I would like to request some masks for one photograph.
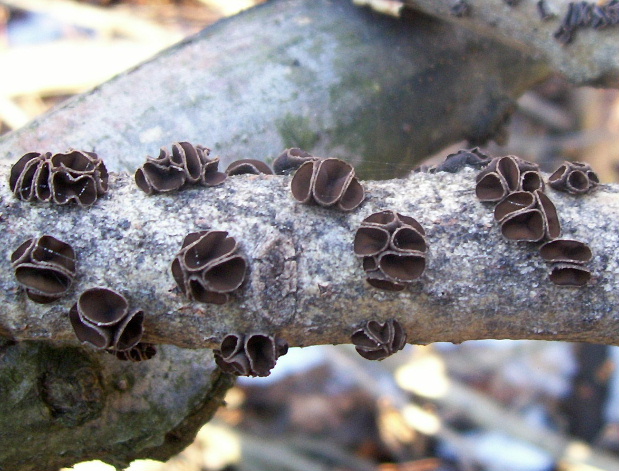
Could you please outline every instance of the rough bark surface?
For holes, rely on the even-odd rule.
[[[552,16],[546,21],[542,20],[537,9],[537,0],[521,0],[514,6],[509,6],[506,2],[494,0],[477,0],[468,2],[470,6],[470,14],[460,18],[453,15],[451,9],[455,2],[451,0],[405,0],[406,5],[437,18],[457,24],[478,32],[513,48],[525,51],[532,56],[541,58],[563,74],[574,84],[619,88],[619,26],[615,25],[599,30],[588,28],[579,28],[571,44],[563,45],[553,37],[568,10],[569,0],[544,0],[547,10]]]
[[[404,325],[412,342],[461,341],[486,338],[519,338],[619,343],[618,263],[615,255],[619,242],[616,224],[619,211],[619,188],[607,185],[591,195],[575,197],[548,190],[558,209],[565,236],[586,241],[594,252],[592,283],[584,288],[561,288],[550,283],[546,267],[533,244],[504,242],[493,219],[492,206],[478,202],[474,194],[475,172],[467,168],[458,173],[414,174],[407,178],[380,182],[366,182],[367,200],[351,214],[296,203],[289,190],[290,176],[231,176],[221,187],[192,189],[168,195],[145,196],[128,175],[113,175],[109,194],[88,210],[27,203],[13,199],[4,183],[0,183],[0,196],[3,208],[0,230],[4,235],[1,249],[6,255],[0,266],[0,302],[4,307],[0,327],[15,340],[67,340],[74,337],[66,313],[80,292],[93,286],[105,286],[124,292],[133,307],[146,310],[146,341],[194,348],[215,347],[226,333],[258,331],[278,333],[295,346],[349,342],[349,336],[364,320],[395,317]],[[415,217],[426,228],[430,254],[426,272],[420,280],[401,293],[384,293],[367,286],[362,268],[352,249],[354,233],[362,220],[373,212],[390,209]],[[249,259],[249,274],[243,287],[224,307],[188,301],[176,286],[169,267],[187,233],[208,228],[229,231]],[[41,306],[30,302],[16,283],[7,256],[27,238],[48,233],[73,245],[78,255],[78,276],[69,296],[55,303]],[[1,167],[0,182],[5,182],[6,166]]]
[[[405,20],[387,17],[354,6],[349,0],[275,0],[214,25],[130,71],[69,102],[54,111],[0,140],[0,158],[13,159],[32,150],[64,151],[69,147],[93,150],[106,159],[109,169],[134,171],[148,155],[157,155],[160,147],[182,139],[211,147],[224,166],[239,158],[273,158],[286,147],[299,146],[318,155],[340,156],[352,161],[364,178],[387,178],[398,175],[425,156],[463,138],[481,142],[495,135],[514,107],[515,98],[551,72],[546,64],[522,52],[480,36],[475,32],[417,14]]]
[[[208,421],[222,403],[225,392],[232,384],[230,376],[221,373],[215,366],[210,351],[187,350],[169,346],[162,347],[152,360],[137,364],[118,361],[111,355],[61,343],[31,342],[4,342],[0,343],[0,465],[2,469],[52,471],[87,459],[100,459],[119,467],[126,467],[132,460],[143,457],[166,460],[189,444],[201,425]]]

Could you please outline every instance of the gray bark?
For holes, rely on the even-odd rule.
[[[506,2],[494,0],[469,0],[470,14],[462,18],[455,17],[450,11],[455,2],[451,0],[404,0],[405,5],[446,21],[465,27],[502,43],[512,48],[525,51],[533,57],[540,58],[575,84],[619,88],[619,27],[615,25],[599,30],[584,27],[578,30],[572,43],[563,45],[553,37],[563,20],[571,0],[544,0],[547,10],[553,15],[547,21],[542,20],[537,10],[537,0],[522,0],[515,6],[508,6]]]
[[[616,224],[619,207],[618,189],[614,185],[601,188],[594,194],[577,198],[549,190],[557,205],[565,236],[589,243],[596,257],[591,264],[593,279],[588,287],[567,289],[555,286],[547,279],[547,270],[534,245],[504,242],[493,219],[492,206],[480,203],[474,195],[475,172],[468,168],[456,174],[414,174],[404,179],[366,183],[367,200],[351,214],[296,203],[289,192],[289,176],[232,176],[220,187],[191,189],[168,195],[145,196],[128,175],[113,176],[109,194],[88,210],[26,203],[14,200],[3,183],[0,195],[5,208],[0,228],[5,235],[2,249],[7,255],[29,236],[50,234],[73,245],[79,257],[79,273],[69,296],[51,305],[37,305],[25,299],[5,258],[0,276],[4,314],[0,326],[16,340],[68,340],[74,337],[66,313],[80,292],[96,285],[123,291],[132,306],[146,310],[146,341],[195,348],[214,348],[226,333],[258,331],[280,334],[293,346],[349,342],[349,335],[366,319],[395,317],[404,325],[413,343],[491,338],[521,338],[619,343],[619,325],[616,252],[619,242]],[[382,293],[366,285],[362,268],[352,249],[353,236],[361,221],[371,213],[389,209],[415,217],[426,228],[430,256],[424,277],[402,293]],[[208,228],[228,231],[239,243],[251,267],[245,284],[227,305],[219,306],[191,302],[177,289],[169,267],[187,233]]]
[[[417,14],[408,20],[385,17],[352,5],[348,0],[273,1],[214,25],[130,71],[75,99],[0,140],[0,158],[14,159],[31,150],[65,151],[68,147],[94,150],[104,157],[110,170],[135,170],[148,155],[156,155],[160,147],[182,139],[212,147],[214,155],[220,155],[224,166],[237,158],[274,158],[286,147],[299,146],[318,155],[341,156],[354,163],[362,177],[387,178],[401,174],[425,156],[463,138],[481,142],[501,131],[502,124],[514,107],[515,98],[552,71],[544,62],[456,25],[445,24]]]

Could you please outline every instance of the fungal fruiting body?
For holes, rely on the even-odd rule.
[[[264,162],[259,160],[253,159],[241,159],[233,162],[227,167],[226,172],[227,176],[232,176],[246,174],[258,175],[261,174],[271,175],[274,173],[269,166]]]
[[[27,201],[36,201],[51,202],[62,205],[72,202],[83,207],[91,206],[98,198],[106,193],[108,189],[108,172],[103,162],[95,153],[76,150],[70,150],[65,153],[52,154],[48,152],[43,154],[36,152],[28,153],[23,156],[12,166],[9,181],[10,189],[17,198]]]
[[[69,312],[69,319],[76,336],[82,343],[90,345],[99,350],[106,350],[111,353],[125,352],[135,348],[139,343],[143,334],[144,311],[138,310],[130,311],[126,298],[113,290],[99,287],[86,290],[80,296]]]
[[[365,196],[363,187],[355,176],[354,168],[342,160],[334,158],[316,160],[309,160],[305,162],[297,169],[291,182],[291,190],[294,198],[301,203],[310,204],[317,204],[324,207],[336,207],[343,211],[351,211],[360,205]]]
[[[351,341],[355,346],[356,351],[364,358],[370,360],[382,360],[390,356],[400,350],[406,345],[407,337],[406,333],[400,324],[396,319],[389,319],[383,323],[374,320],[368,321],[358,330],[353,333],[351,337]]]
[[[48,235],[30,239],[20,245],[11,256],[11,262],[17,280],[24,289],[27,295],[32,301],[43,304],[52,302],[60,298],[69,290],[76,273],[76,257],[73,248],[68,244]]]
[[[591,273],[584,265],[592,259],[592,252],[588,245],[580,241],[569,239],[557,239],[546,243],[540,249],[540,254],[544,260],[551,265],[550,279],[557,285],[566,286],[581,286],[586,284],[590,281]]]
[[[199,145],[194,145],[187,142],[178,142],[171,145],[171,152],[163,146],[157,158],[148,157],[145,163],[135,172],[135,180],[138,187],[147,194],[162,193],[176,191],[187,185],[193,185],[200,184],[204,186],[215,186],[221,184],[227,177],[226,173],[218,171],[219,158],[209,158],[210,149]]]
[[[284,340],[271,335],[259,333],[247,334],[227,334],[222,341],[219,349],[214,350],[214,357],[217,364],[222,371],[240,376],[257,376],[264,377],[269,375],[278,358],[286,354],[288,350],[288,343]]]
[[[275,174],[282,175],[286,175],[295,171],[304,163],[308,161],[319,160],[321,159],[299,148],[290,148],[285,150],[273,161],[273,170]]]
[[[536,165],[514,156],[506,156],[493,159],[487,167],[478,174],[476,181],[476,194],[481,201],[497,203],[494,210],[494,218],[500,226],[502,234],[506,240],[528,242],[547,242],[542,248],[542,257],[552,265],[550,278],[553,283],[563,286],[582,286],[590,280],[590,271],[582,265],[586,262],[568,258],[554,259],[548,258],[548,253],[556,253],[556,247],[578,246],[579,250],[591,252],[583,242],[559,240],[561,233],[561,225],[555,205],[544,192],[544,183]],[[555,188],[578,187],[581,191],[571,191],[574,193],[587,191],[597,184],[597,178],[591,169],[583,164],[570,165],[566,163],[550,177],[549,184]],[[570,185],[570,175],[574,175],[571,180]]]
[[[558,30],[554,33],[554,37],[563,44],[569,44],[573,39],[577,29],[582,28],[590,27],[594,29],[601,29],[610,26],[619,24],[619,0],[610,0],[604,4],[582,1],[568,3],[568,9]]]
[[[549,180],[549,185],[556,190],[567,192],[573,194],[583,194],[588,192],[597,187],[599,183],[599,178],[590,165],[586,163],[565,161],[557,170],[550,175]]]
[[[223,304],[227,301],[230,293],[239,288],[244,281],[247,269],[247,262],[244,256],[237,252],[238,246],[236,240],[224,231],[212,231],[191,232],[185,238],[180,251],[174,260],[171,268],[173,276],[178,286],[184,294],[192,300],[206,303]]]
[[[143,342],[139,342],[133,347],[127,350],[120,350],[113,352],[119,360],[126,361],[135,362],[139,362],[151,359],[156,355],[157,349],[155,345],[150,343]]]
[[[373,214],[364,219],[354,238],[354,251],[357,257],[363,258],[363,267],[367,275],[367,283],[376,288],[391,291],[399,291],[404,289],[405,285],[419,279],[425,270],[427,246],[424,229],[414,218],[402,215],[394,211],[389,210]]]

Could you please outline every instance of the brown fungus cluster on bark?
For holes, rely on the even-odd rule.
[[[304,163],[308,161],[319,160],[321,159],[299,148],[287,148],[273,161],[273,170],[275,174],[282,175],[287,175],[295,171]]]
[[[352,211],[360,205],[365,196],[363,187],[355,176],[354,167],[342,160],[334,158],[323,159],[306,161],[297,169],[291,182],[291,190],[294,198],[298,201],[305,204],[317,204],[324,207],[336,207],[343,211]]]
[[[157,352],[157,347],[153,344],[144,342],[140,342],[132,348],[127,350],[113,352],[117,358],[122,361],[139,362],[148,360],[154,357]]]
[[[85,207],[91,206],[97,199],[108,191],[108,172],[103,162],[95,153],[76,150],[70,150],[65,153],[52,154],[48,152],[43,154],[36,152],[27,153],[23,156],[12,166],[9,178],[9,185],[11,190],[16,197],[25,201],[32,201],[51,202],[62,205],[72,203]]]
[[[244,256],[237,252],[238,245],[235,239],[226,232],[210,230],[191,233],[185,237],[181,249],[173,261],[171,268],[173,276],[179,288],[189,299],[205,303],[222,304],[228,301],[230,293],[239,288],[245,279],[247,268],[247,261]]]
[[[255,376],[264,377],[269,375],[278,358],[286,354],[288,350],[288,343],[284,340],[271,335],[259,333],[247,334],[227,334],[221,342],[220,348],[213,351],[216,363],[222,371],[240,376]]]
[[[100,350],[105,350],[111,353],[126,352],[138,347],[143,334],[144,311],[140,310],[130,311],[127,299],[119,293],[107,288],[98,287],[86,290],[80,296],[69,312],[69,319],[75,334],[79,341]]]
[[[619,25],[619,0],[610,0],[604,4],[584,1],[570,2],[566,13],[558,30],[554,33],[554,37],[563,44],[568,44],[573,41],[577,30],[583,28],[602,29],[611,26]]]
[[[551,174],[548,180],[550,186],[556,190],[578,195],[587,193],[598,186],[599,182],[599,178],[590,165],[586,163],[565,161],[556,171]]]
[[[514,156],[507,156],[494,158],[487,167],[479,173],[476,179],[476,194],[481,201],[495,202],[494,217],[501,228],[501,232],[506,240],[528,242],[547,242],[542,248],[542,257],[552,264],[550,278],[553,283],[563,286],[583,286],[590,280],[590,273],[579,259],[566,258],[554,260],[547,258],[549,253],[556,253],[558,247],[572,247],[575,243],[580,250],[591,252],[586,244],[576,241],[567,242],[557,240],[561,235],[561,225],[555,205],[544,192],[543,180],[536,164],[531,163]],[[556,179],[551,176],[550,184],[556,180],[566,180],[567,168],[556,172]]]
[[[427,246],[424,229],[414,218],[402,215],[392,210],[388,210],[372,214],[363,220],[355,235],[353,248],[356,256],[363,259],[363,267],[367,275],[367,282],[372,286],[379,289],[390,291],[402,291],[407,284],[419,279],[425,270]]]
[[[265,162],[254,159],[241,159],[233,162],[227,167],[226,172],[227,176],[232,176],[245,174],[258,175],[263,174],[270,175],[274,174],[272,170]]]
[[[580,241],[569,239],[557,239],[545,243],[540,249],[540,254],[545,261],[551,265],[550,279],[556,284],[562,286],[581,286],[586,284],[590,281],[591,274],[590,270],[584,265],[592,259],[592,252],[588,245]]]
[[[135,172],[135,181],[138,187],[147,194],[163,193],[176,191],[187,185],[195,185],[199,184],[207,187],[219,185],[227,178],[227,173],[218,172],[219,158],[209,158],[210,150],[203,146],[191,144],[187,142],[178,142],[171,145],[171,152],[165,147],[161,147],[159,156],[155,158],[148,156],[146,162]]]
[[[382,360],[392,355],[406,346],[407,337],[406,333],[399,322],[395,319],[389,319],[383,323],[374,320],[368,321],[358,330],[353,333],[351,337],[351,341],[355,346],[356,351],[364,358],[370,360]]]
[[[76,274],[76,256],[72,247],[68,244],[48,235],[30,239],[20,245],[11,255],[11,262],[17,281],[24,289],[27,295],[32,301],[43,304],[52,302],[60,298],[68,292]]]

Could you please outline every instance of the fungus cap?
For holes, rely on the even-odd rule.
[[[382,360],[402,349],[406,344],[407,336],[404,330],[398,321],[392,318],[383,323],[373,320],[366,322],[363,327],[353,333],[351,337],[351,341],[355,346],[356,351],[364,358],[371,360]]]

